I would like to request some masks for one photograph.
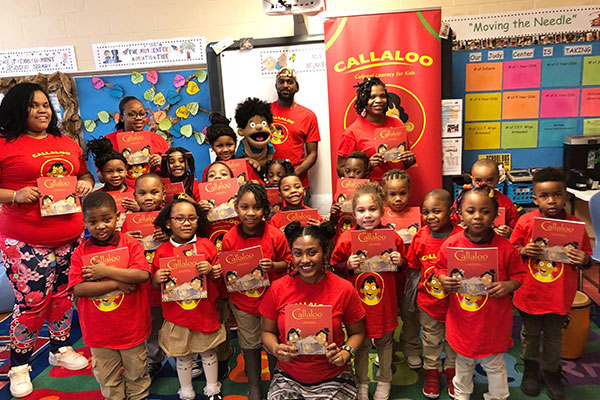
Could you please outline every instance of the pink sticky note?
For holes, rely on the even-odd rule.
[[[557,89],[553,90],[542,90],[541,99],[541,107],[540,116],[541,118],[564,117],[574,117],[578,116],[580,89]]]
[[[98,90],[103,88],[105,85],[104,81],[100,78],[96,77],[92,77],[92,84],[94,88]]]
[[[503,89],[512,89],[535,88],[540,87],[541,75],[541,59],[531,60],[508,61],[504,62],[503,71]]]
[[[185,83],[185,79],[182,75],[178,74],[176,74],[173,81],[175,87],[177,88],[182,87]]]
[[[156,84],[158,80],[158,76],[157,71],[153,70],[150,71],[149,70],[146,76],[147,81],[151,83],[152,84]]]
[[[600,88],[583,88],[581,95],[581,107],[580,116],[587,117],[596,117],[600,116]]]

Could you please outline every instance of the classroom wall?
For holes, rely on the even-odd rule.
[[[242,37],[267,38],[293,35],[293,16],[268,17],[262,11],[262,0],[33,0],[0,0],[3,19],[0,25],[0,49],[7,49],[74,44],[80,71],[94,71],[91,44],[116,41],[142,40],[197,35],[206,36],[209,42],[217,41],[226,36],[236,39]],[[502,12],[527,9],[596,4],[597,0],[511,0],[505,1],[489,0],[327,0],[328,13],[333,15],[442,6],[443,16],[450,16]],[[323,34],[322,16],[308,17],[309,34]]]

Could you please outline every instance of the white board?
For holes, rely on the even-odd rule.
[[[226,116],[232,120],[232,126],[237,133],[234,117],[236,105],[249,97],[256,97],[269,102],[276,101],[275,80],[278,69],[287,66],[296,69],[300,89],[295,98],[296,102],[312,110],[317,116],[321,138],[318,150],[318,160],[309,173],[312,196],[312,207],[319,209],[321,214],[328,214],[332,202],[329,120],[327,82],[324,43],[275,47],[257,48],[243,51],[235,50],[227,50],[220,54],[223,92]]]

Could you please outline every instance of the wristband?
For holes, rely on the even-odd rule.
[[[16,203],[16,201],[17,191],[14,191],[13,194],[11,202],[11,204],[15,205]]]
[[[347,351],[350,355],[350,357],[347,363],[348,364],[352,363],[352,361],[354,361],[356,355],[356,351],[350,346],[346,344],[344,344],[344,345],[340,347],[340,351],[343,350]]]

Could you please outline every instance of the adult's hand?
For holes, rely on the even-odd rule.
[[[36,201],[41,197],[41,193],[37,187],[32,186],[28,186],[16,191],[15,203],[32,203]]]

